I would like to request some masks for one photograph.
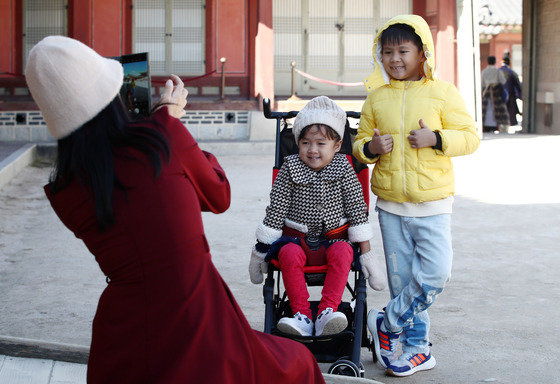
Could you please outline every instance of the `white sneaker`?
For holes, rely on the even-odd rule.
[[[330,335],[342,332],[346,328],[348,323],[346,317],[343,313],[338,311],[334,312],[332,308],[325,308],[317,318],[315,324],[315,336]]]
[[[292,335],[303,336],[312,336],[313,328],[314,324],[307,316],[297,312],[292,318],[288,317],[281,318],[277,323],[277,327],[281,332]]]
[[[418,371],[433,369],[436,365],[436,361],[434,357],[429,353],[404,353],[396,360],[391,363],[387,366],[386,374],[394,376],[409,376]]]

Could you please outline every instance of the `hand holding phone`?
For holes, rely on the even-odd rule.
[[[171,73],[170,77],[165,84],[164,89],[159,100],[154,107],[154,111],[163,106],[167,106],[169,114],[174,117],[179,118],[183,117],[186,113],[184,109],[187,103],[188,91],[184,87],[184,82],[177,76]]]

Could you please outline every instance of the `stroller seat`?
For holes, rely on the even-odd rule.
[[[373,342],[369,337],[367,331],[367,325],[366,280],[359,265],[359,261],[355,252],[350,274],[354,276],[354,288],[347,282],[346,287],[352,297],[351,302],[343,301],[337,310],[345,314],[348,320],[348,325],[345,330],[337,334],[320,336],[297,336],[285,334],[277,329],[276,324],[281,317],[292,317],[290,305],[286,292],[280,290],[281,272],[277,259],[271,259],[263,288],[263,292],[265,307],[265,321],[264,332],[296,340],[304,344],[314,355],[318,362],[334,363],[329,368],[328,373],[359,377],[364,377],[364,369],[360,359],[361,348],[366,346],[371,352],[375,362],[376,359]],[[286,120],[296,116],[298,111],[282,112],[271,112],[269,99],[263,99],[263,107],[265,118],[276,119],[276,143],[275,164],[273,170],[273,182],[282,164],[285,156],[298,153],[298,149],[291,131]],[[347,119],[343,142],[340,152],[345,154],[355,170],[363,191],[365,202],[369,208],[369,173],[366,165],[358,162],[352,155],[352,142],[357,130],[350,127]],[[324,265],[310,265],[303,267],[307,286],[323,286],[328,266]],[[316,317],[319,301],[309,301],[314,318]],[[360,118],[360,112],[347,112],[347,117]]]

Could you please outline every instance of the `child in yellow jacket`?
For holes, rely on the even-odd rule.
[[[427,311],[450,277],[453,256],[450,230],[454,188],[454,175],[450,157],[470,154],[476,150],[480,141],[473,122],[458,91],[452,84],[436,79],[434,75],[434,46],[429,26],[420,16],[403,14],[392,19],[379,31],[374,43],[373,53],[375,61],[374,73],[364,81],[369,93],[362,109],[360,124],[353,148],[354,154],[361,162],[375,164],[371,180],[372,192],[377,195],[376,209],[378,213],[387,265],[391,298],[384,311],[373,309],[368,315],[368,326],[373,335],[377,358],[390,375],[407,376],[419,371],[433,368],[437,362],[430,352],[429,334],[430,322]],[[402,354],[396,353],[399,339],[402,343]]]

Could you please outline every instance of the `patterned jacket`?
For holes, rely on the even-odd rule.
[[[355,173],[345,155],[337,153],[329,164],[318,172],[311,169],[296,155],[287,156],[274,182],[270,195],[270,204],[266,210],[266,216],[257,229],[257,240],[266,244],[271,244],[282,236],[282,229],[284,225],[315,237],[321,235],[348,222],[349,226],[348,234],[350,242],[362,242],[373,238],[373,231],[368,221],[367,206],[364,201],[362,189]]]

